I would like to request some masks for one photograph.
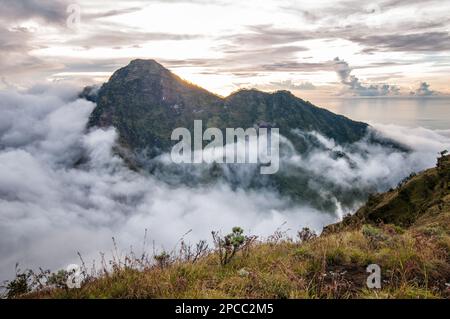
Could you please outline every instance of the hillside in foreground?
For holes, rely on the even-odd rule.
[[[412,176],[387,193],[372,196],[367,203],[352,216],[348,216],[340,223],[326,227],[320,237],[305,229],[299,232],[298,238],[288,238],[281,230],[263,242],[252,236],[244,236],[239,228],[233,229],[234,233],[224,237],[214,234],[216,248],[207,250],[202,242],[195,247],[188,247],[182,243],[178,252],[155,254],[151,256],[137,256],[132,252],[122,259],[115,258],[95,277],[87,277],[79,289],[69,289],[63,285],[68,275],[61,272],[47,277],[48,284],[31,293],[25,283],[26,274],[9,283],[10,297],[53,298],[449,298],[450,257],[450,156],[441,156],[436,167]],[[378,264],[381,268],[382,277],[381,289],[369,289],[366,285],[367,276],[366,267],[370,264]]]

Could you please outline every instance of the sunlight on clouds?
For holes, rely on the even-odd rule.
[[[241,30],[246,26],[271,23],[280,24],[285,24],[287,21],[290,25],[302,22],[297,17],[275,10],[277,6],[276,1],[253,1],[242,2],[232,1],[223,4],[212,1],[209,3],[174,3],[152,2],[140,11],[125,15],[109,18],[104,20],[126,25],[129,27],[148,30],[176,33],[184,33],[213,35],[215,36],[229,32],[234,32],[237,30]]]
[[[119,46],[119,48],[97,47],[87,48],[83,48],[71,46],[55,46],[32,51],[37,55],[52,57],[65,56],[75,58],[82,58],[86,59],[93,58],[102,58],[106,56],[113,58],[126,58],[141,57],[167,59],[184,59],[196,57],[199,58],[204,57],[213,58],[219,55],[215,52],[210,50],[208,41],[202,40],[188,40],[187,42],[171,40],[151,41],[137,47],[133,46]]]
[[[120,65],[124,65],[134,58],[151,58],[159,61],[185,78],[219,94],[227,94],[241,86],[259,86],[272,82],[287,80],[311,82],[317,86],[333,85],[335,94],[343,88],[330,64],[336,56],[347,62],[355,76],[364,81],[366,86],[382,84],[399,85],[406,91],[424,79],[442,92],[449,92],[447,77],[450,63],[449,52],[450,42],[449,25],[445,10],[450,4],[407,3],[378,1],[363,3],[345,0],[332,2],[328,1],[252,0],[241,2],[225,0],[215,1],[119,1],[115,2],[78,0],[81,7],[81,23],[75,31],[63,25],[67,12],[60,12],[59,21],[53,22],[47,18],[39,19],[35,12],[23,12],[25,19],[8,19],[6,38],[20,36],[20,45],[12,45],[6,41],[6,58],[0,64],[0,75],[10,82],[25,82],[16,75],[28,72],[36,79],[64,76],[90,76],[89,72],[112,72]],[[84,70],[84,65],[102,62],[102,70]],[[329,94],[329,88],[324,92],[320,88],[309,94]],[[16,65],[20,70],[3,74],[1,70],[9,70]]]
[[[234,90],[238,89],[238,86],[233,85],[233,76],[229,74],[206,74],[202,73],[203,68],[174,68],[173,71],[182,78],[186,80],[202,87],[210,91],[220,95],[225,96]]]

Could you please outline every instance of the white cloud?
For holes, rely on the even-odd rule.
[[[202,239],[209,239],[211,230],[228,231],[232,226],[240,225],[248,232],[259,235],[269,235],[284,222],[294,231],[306,225],[318,231],[325,225],[336,220],[344,211],[322,212],[305,204],[295,204],[266,189],[244,190],[219,181],[216,185],[189,187],[184,184],[170,185],[154,177],[129,170],[120,158],[113,154],[112,147],[117,137],[114,129],[85,131],[85,125],[94,105],[84,100],[76,100],[74,92],[52,87],[40,87],[26,92],[0,91],[0,223],[0,278],[5,279],[13,275],[15,262],[19,262],[24,267],[58,268],[77,261],[76,251],[80,251],[88,262],[97,257],[100,251],[109,252],[112,246],[111,237],[115,235],[121,248],[141,247],[145,228],[149,229],[149,235],[156,245],[171,250],[181,235],[192,229],[187,239],[192,242]],[[364,157],[353,150],[345,150],[358,167],[353,171],[342,159],[330,157],[330,152],[314,152],[308,158],[293,154],[286,160],[293,166],[298,165],[316,174],[325,175],[328,180],[342,187],[357,180],[361,185],[373,183],[380,188],[387,187],[411,171],[434,165],[435,153],[450,142],[450,133],[382,126],[379,130],[411,145],[417,151],[408,156],[380,148],[372,150],[367,142],[355,147],[367,148],[368,156]],[[339,146],[320,137],[327,147],[338,150]]]
[[[274,194],[267,192],[248,192],[241,190],[232,190],[229,185],[219,184],[215,187],[191,189],[183,186],[174,188],[149,176],[140,175],[126,168],[121,159],[113,155],[111,149],[117,137],[114,130],[95,130],[86,134],[84,128],[94,104],[89,102],[61,96],[61,92],[53,89],[45,92],[1,92],[0,112],[1,116],[0,153],[0,204],[1,209],[0,236],[0,276],[12,275],[15,261],[27,266],[64,267],[66,263],[75,261],[77,250],[89,258],[99,257],[97,252],[111,248],[111,237],[115,235],[124,247],[141,245],[144,229],[148,228],[152,238],[169,249],[188,229],[194,229],[190,240],[209,238],[211,230],[218,229],[226,231],[237,224],[258,234],[270,234],[284,221],[297,228],[308,225],[318,230],[323,225],[333,220],[333,216],[321,214],[309,207],[292,207]]]
[[[412,2],[388,1],[372,1],[369,5],[356,1],[317,2],[299,1],[252,0],[244,2],[228,1],[167,1],[76,1],[81,7],[81,24],[76,31],[68,29],[65,22],[68,17],[67,7],[72,1],[61,0],[55,1],[18,0],[13,2],[0,0],[0,32],[2,40],[0,50],[5,58],[0,61],[0,75],[9,82],[28,87],[33,81],[54,78],[90,79],[100,83],[119,66],[134,58],[155,58],[191,81],[203,84],[207,89],[226,95],[235,89],[230,83],[245,81],[256,85],[264,75],[266,84],[289,78],[301,71],[301,78],[316,84],[330,82],[329,67],[318,68],[338,54],[359,67],[358,78],[365,79],[397,73],[404,79],[398,86],[409,87],[413,82],[427,79],[438,90],[448,94],[447,75],[449,43],[447,11],[449,3],[432,1],[433,5]],[[386,86],[378,88],[374,85],[370,90],[359,88],[368,95],[394,93]],[[306,92],[314,95],[325,94],[320,86],[313,92]]]
[[[416,90],[412,92],[410,92],[410,96],[411,95],[422,97],[427,96],[438,95],[439,93],[430,89],[430,85],[426,82],[421,82]]]
[[[401,89],[395,85],[385,84],[365,84],[361,82],[359,78],[351,74],[352,70],[347,62],[336,57],[334,60],[335,69],[344,87],[340,94],[348,94],[358,96],[386,96],[399,95]]]

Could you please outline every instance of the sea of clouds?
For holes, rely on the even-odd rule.
[[[235,225],[241,226],[249,233],[264,236],[270,235],[281,225],[294,231],[307,226],[319,232],[324,225],[337,221],[348,211],[337,203],[337,210],[321,211],[307,204],[295,203],[268,189],[249,190],[221,181],[211,184],[193,187],[185,184],[167,183],[154,175],[130,170],[112,150],[118,136],[113,128],[86,131],[87,120],[95,105],[77,97],[76,90],[67,86],[41,85],[25,91],[11,89],[0,92],[0,280],[12,278],[15,264],[19,263],[22,268],[42,268],[59,269],[78,260],[77,251],[89,262],[99,258],[99,252],[111,252],[113,235],[121,249],[128,250],[131,245],[138,251],[142,247],[145,228],[158,249],[172,250],[182,235],[191,230],[184,240],[194,243],[201,239],[209,239],[211,230],[229,231]],[[359,187],[371,187],[380,192],[394,185],[411,172],[434,166],[438,152],[450,146],[450,131],[434,131],[422,128],[408,128],[391,125],[373,125],[374,133],[399,141],[414,150],[408,154],[363,141],[349,147],[343,147],[315,133],[318,140],[329,150],[344,151],[351,160],[333,157],[329,151],[319,150],[303,156],[292,152],[283,156],[284,169],[300,168],[343,188]],[[317,191],[322,192],[324,197],[335,196],[318,187]]]

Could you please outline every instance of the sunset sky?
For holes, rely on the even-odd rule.
[[[74,81],[81,84],[102,83],[117,69],[135,58],[150,58],[155,59],[182,77],[218,94],[224,95],[243,87],[256,87],[263,90],[289,89],[299,96],[437,96],[450,94],[450,1],[405,1],[397,0],[375,1],[325,1],[257,0],[235,1],[222,0],[122,1],[43,1],[33,0],[11,1],[0,0],[0,87],[28,87],[43,81]],[[80,23],[73,25],[69,15],[74,11],[72,4],[77,4],[81,10]]]

